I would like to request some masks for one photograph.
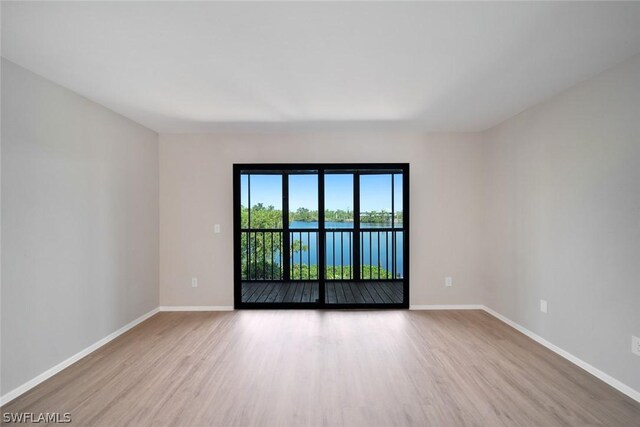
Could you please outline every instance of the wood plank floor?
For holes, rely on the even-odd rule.
[[[640,405],[537,343],[481,311],[275,311],[262,310],[219,313],[195,312],[161,312],[2,408],[2,412],[68,412],[77,426],[391,426],[640,426]]]
[[[363,304],[382,303],[386,304],[403,303],[403,281],[368,281],[364,282],[342,281],[328,281],[325,287],[327,304]],[[275,282],[266,281],[262,282],[242,282],[242,302],[257,303],[308,303],[316,302],[319,294],[318,282],[305,281],[289,282]]]
[[[318,282],[307,281],[281,282],[263,281],[265,282],[242,282],[242,302],[257,303],[315,303],[319,295],[319,287]]]

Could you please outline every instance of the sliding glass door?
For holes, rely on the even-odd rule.
[[[408,164],[322,164],[276,165],[253,164],[249,165],[234,165],[234,224],[235,308],[408,308]]]

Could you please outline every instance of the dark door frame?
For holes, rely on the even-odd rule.
[[[409,163],[252,163],[248,164],[236,163],[233,167],[233,241],[234,267],[234,309],[308,309],[317,308],[340,309],[388,309],[409,308],[410,228],[410,203],[409,190],[410,184]],[[240,250],[242,233],[241,222],[241,174],[248,172],[258,174],[278,174],[283,176],[282,192],[283,204],[283,237],[284,245],[289,240],[288,175],[313,170],[318,176],[318,266],[319,298],[316,303],[250,303],[242,302],[242,271]],[[403,175],[402,189],[403,193],[403,227],[398,229],[403,231],[403,303],[325,304],[325,265],[324,178],[326,170],[332,173],[354,173],[354,226],[353,231],[354,239],[354,249],[352,269],[355,276],[353,281],[359,281],[360,245],[355,243],[359,239],[360,227],[360,176],[368,174],[398,173]],[[289,268],[283,271],[285,280],[289,278]],[[281,255],[283,263],[288,264],[288,256]],[[393,192],[395,185],[392,185],[392,206],[394,202]]]

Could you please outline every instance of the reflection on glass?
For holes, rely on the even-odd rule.
[[[338,228],[353,228],[353,174],[325,174],[325,227],[329,229]]]

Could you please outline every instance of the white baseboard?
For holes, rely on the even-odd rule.
[[[156,308],[143,315],[91,345],[51,368],[34,378],[21,385],[0,397],[0,406],[4,405],[66,368],[121,335],[155,314],[160,310]]]
[[[411,305],[409,310],[483,310],[485,306],[476,304],[469,304],[465,305]]]
[[[160,306],[158,310],[164,312],[181,311],[233,311],[235,307],[231,306]]]
[[[581,368],[614,388],[638,402],[640,402],[640,392],[625,384],[586,362],[557,346],[531,331],[488,307],[483,306],[483,310],[537,342]]]

